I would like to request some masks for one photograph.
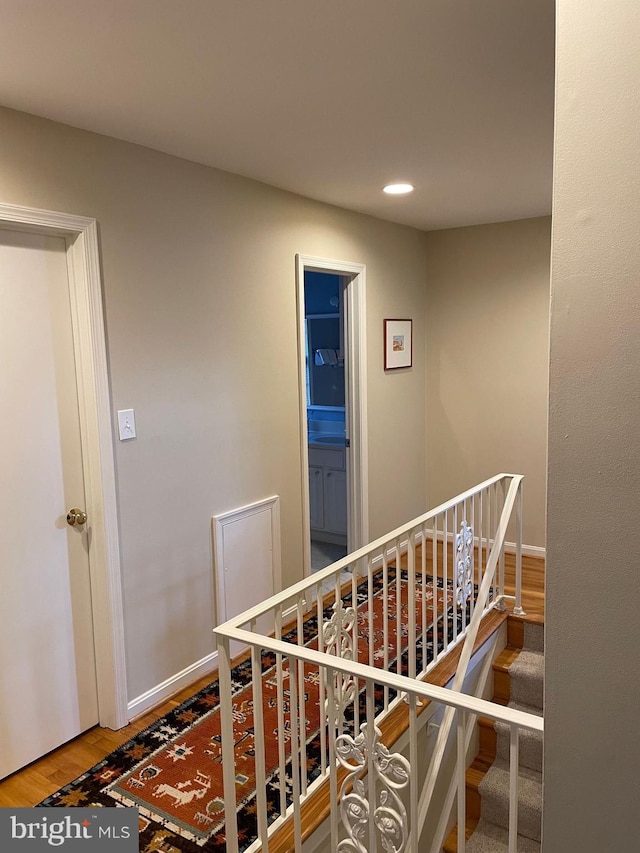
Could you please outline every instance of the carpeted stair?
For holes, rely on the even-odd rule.
[[[509,785],[509,726],[481,717],[478,721],[480,750],[477,757],[467,772],[467,853],[508,853]],[[508,646],[494,662],[494,702],[542,716],[543,700],[543,626],[510,617]],[[542,740],[541,735],[520,731],[520,775],[518,821],[518,853],[540,853],[542,795]],[[454,853],[457,849],[457,827],[447,839],[443,848],[446,853]]]

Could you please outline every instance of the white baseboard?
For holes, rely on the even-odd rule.
[[[188,687],[199,679],[213,672],[217,667],[218,652],[215,651],[132,700],[128,704],[128,716],[130,721],[154,707],[181,690]]]
[[[522,547],[522,555],[527,556],[536,557],[546,559],[546,547],[540,546],[535,546],[523,544]],[[505,542],[505,550],[515,554],[516,547],[515,543]]]

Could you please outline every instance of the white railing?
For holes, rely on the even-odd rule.
[[[504,608],[504,599],[515,598],[515,610],[521,613],[522,476],[499,474],[218,627],[220,706],[227,851],[287,849],[301,850],[307,821],[329,813],[332,851],[415,850],[432,803],[436,782],[451,740],[450,731],[457,716],[458,780],[464,779],[470,719],[479,713],[512,726],[512,757],[517,757],[518,729],[541,730],[541,719],[461,693],[482,616],[494,608]],[[445,708],[426,780],[419,785],[418,735],[430,713],[422,715],[427,703],[437,703]],[[420,680],[456,646],[462,646],[452,691]],[[515,540],[515,596],[505,595],[505,541],[512,514]],[[388,751],[398,719],[408,732],[408,757]],[[249,648],[249,656],[234,671],[231,656],[237,646]],[[517,760],[513,776],[512,824],[517,828]],[[457,786],[458,815],[465,814],[464,783]],[[256,623],[265,624],[265,616],[272,622],[273,634],[256,633]],[[291,838],[284,845],[277,834],[287,823]],[[461,831],[458,849],[462,853],[466,845]],[[303,819],[306,808],[317,817]]]

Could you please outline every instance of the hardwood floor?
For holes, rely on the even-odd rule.
[[[70,742],[0,782],[0,807],[33,806],[84,772],[130,738],[175,707],[210,682],[216,673],[212,674],[184,689],[155,709],[116,732],[98,727],[92,729]],[[523,604],[527,616],[542,622],[544,613],[544,559],[523,556]],[[505,587],[507,592],[513,592],[515,561],[513,555],[507,554],[505,562]],[[441,565],[441,548],[437,563]],[[431,555],[428,548],[428,560]]]

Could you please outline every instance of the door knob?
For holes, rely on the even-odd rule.
[[[71,508],[67,514],[66,519],[69,526],[81,526],[85,524],[87,520],[87,516],[86,512],[78,508]]]

